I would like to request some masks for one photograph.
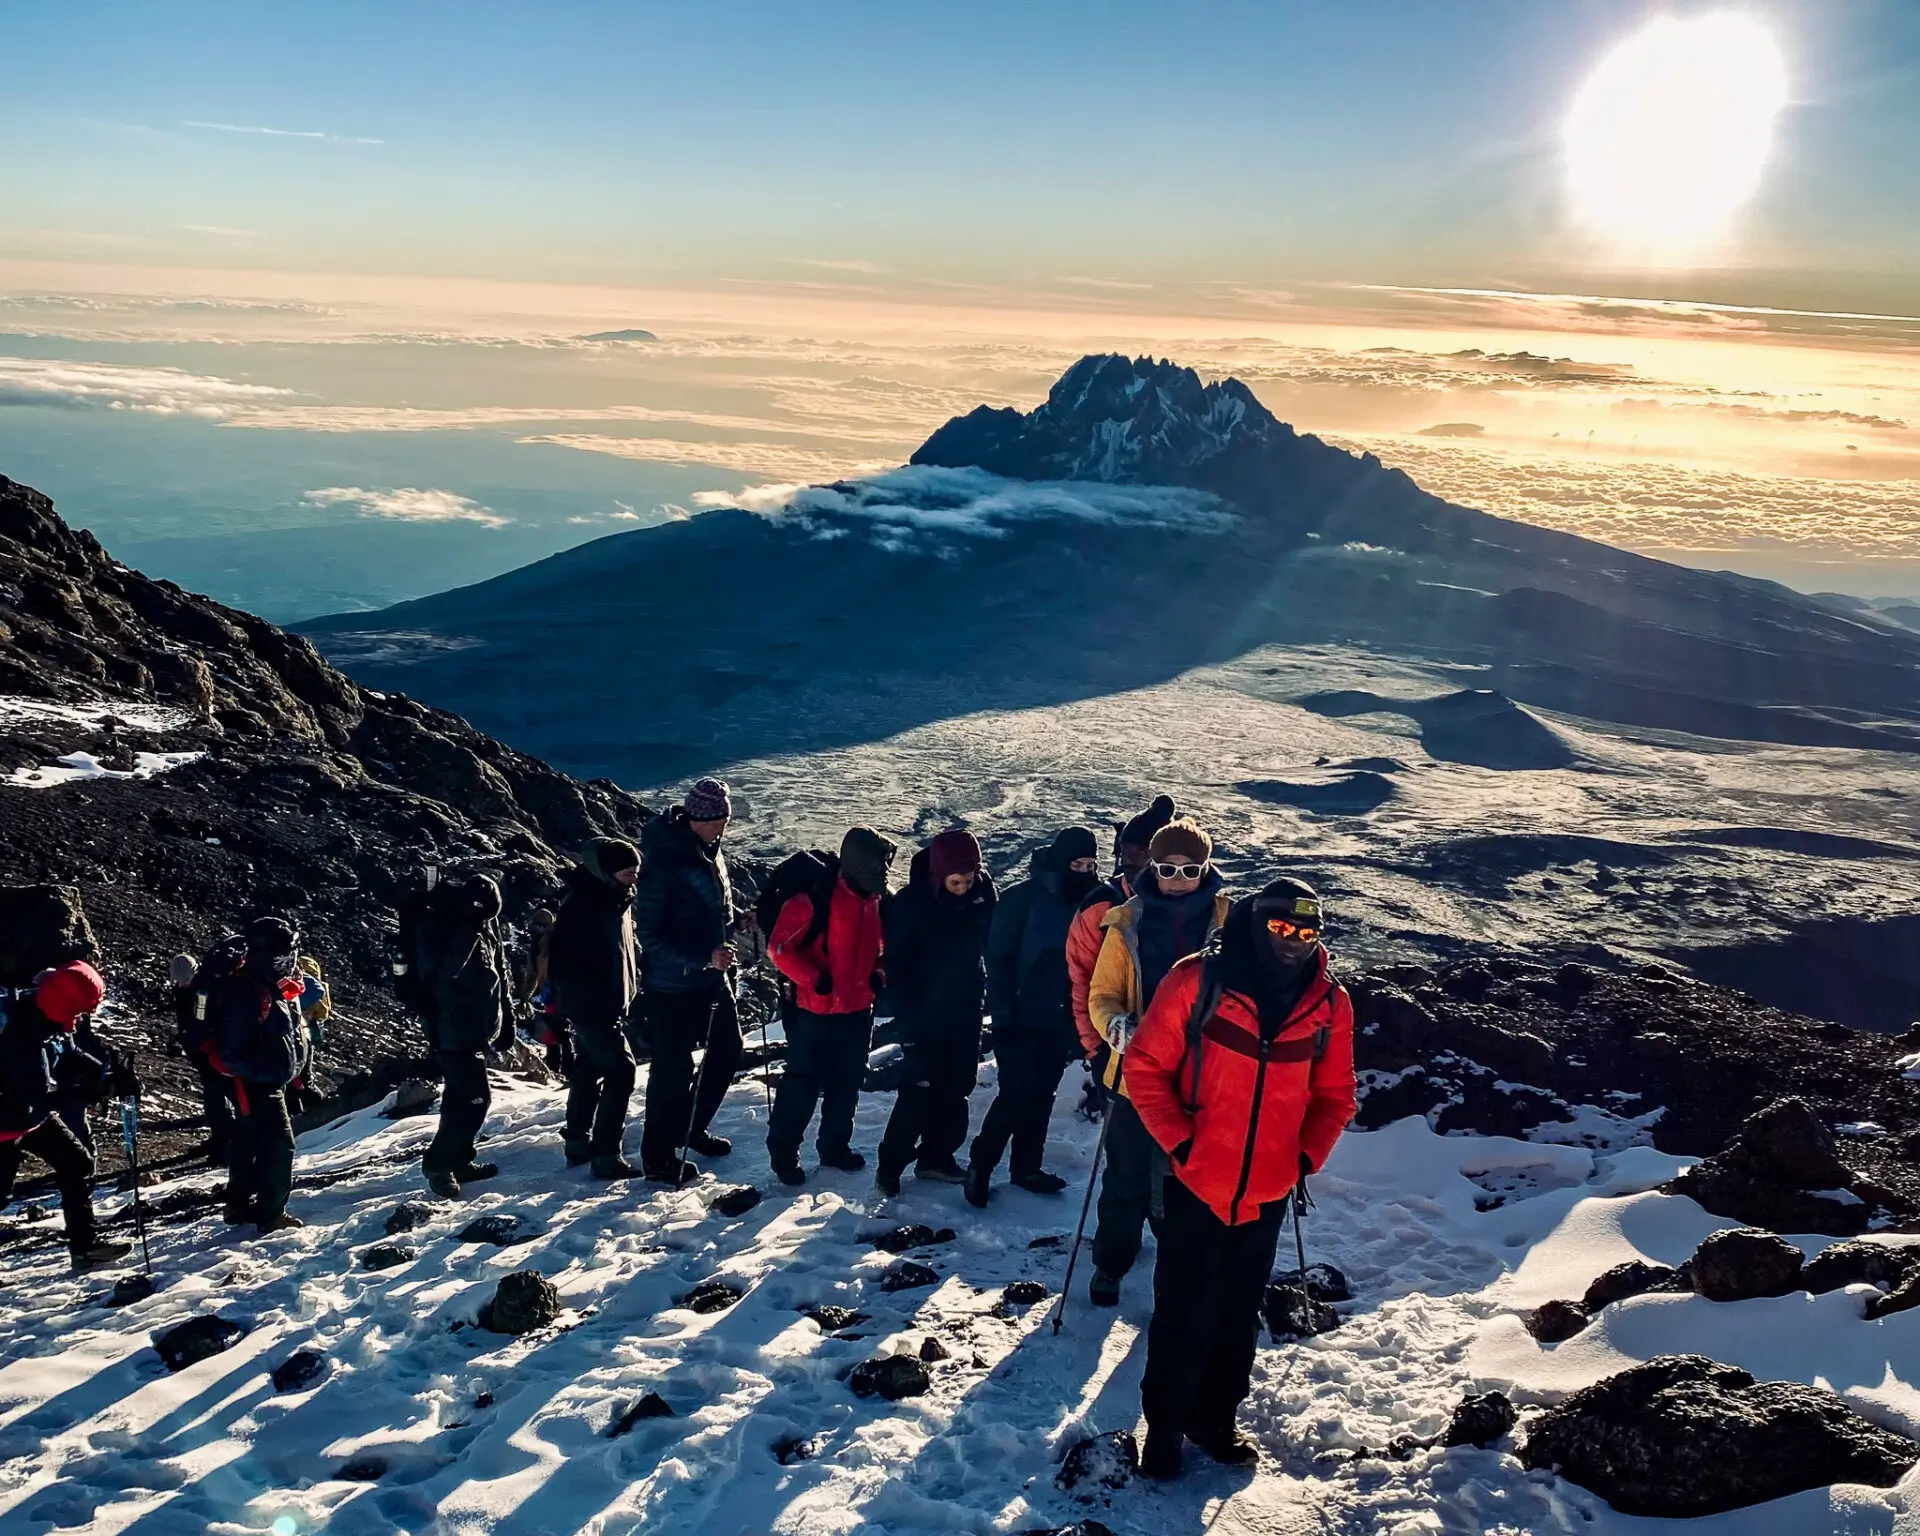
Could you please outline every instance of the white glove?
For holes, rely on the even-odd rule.
[[[1125,1053],[1137,1026],[1137,1021],[1132,1016],[1116,1015],[1108,1022],[1105,1032],[1105,1039],[1110,1049],[1118,1056]]]

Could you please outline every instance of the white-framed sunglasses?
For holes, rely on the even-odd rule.
[[[1152,864],[1153,871],[1158,879],[1200,879],[1208,867],[1207,863],[1170,863],[1155,860]]]

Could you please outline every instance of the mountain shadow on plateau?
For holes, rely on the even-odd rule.
[[[418,695],[574,772],[648,783],[740,758],[853,744],[975,710],[1042,706],[1150,685],[1268,644],[1347,643],[1455,667],[1496,692],[1423,703],[1422,732],[1433,755],[1501,767],[1561,767],[1572,751],[1515,701],[1605,720],[1749,740],[1920,751],[1920,640],[1765,583],[1691,570],[1446,503],[1370,455],[1349,454],[1276,420],[1238,380],[1209,383],[1170,363],[1096,355],[1072,366],[1035,411],[983,407],[935,431],[905,471],[801,494],[776,516],[729,509],[601,540],[464,590],[302,626],[333,660],[370,686]]]
[[[1379,772],[1361,771],[1346,773],[1325,781],[1303,783],[1277,780],[1248,780],[1235,785],[1239,793],[1260,803],[1299,809],[1318,816],[1358,816],[1367,814],[1394,799],[1398,792],[1392,780]]]
[[[1920,1022],[1920,914],[1878,919],[1850,918],[1810,921],[1794,926],[1785,937],[1758,939],[1738,944],[1670,949],[1667,953],[1706,981],[1745,992],[1766,1005],[1879,1033],[1900,1033]]]

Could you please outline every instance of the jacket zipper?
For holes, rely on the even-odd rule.
[[[1260,1043],[1258,1073],[1251,1103],[1251,1110],[1240,1178],[1230,1206],[1229,1225],[1237,1225],[1239,1205],[1248,1187],[1255,1151],[1258,1123],[1264,1092],[1265,1076],[1271,1043],[1263,1037]]]

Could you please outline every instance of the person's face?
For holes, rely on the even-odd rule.
[[[1275,955],[1284,966],[1295,967],[1304,964],[1319,949],[1320,935],[1317,918],[1296,923],[1283,918],[1265,922],[1267,940]]]
[[[950,894],[956,897],[963,897],[971,892],[977,877],[973,871],[948,873],[943,880],[944,889]]]
[[[1091,856],[1072,860],[1068,867],[1072,873],[1094,875],[1098,873],[1098,861],[1096,857]]]
[[[1150,858],[1147,848],[1143,846],[1123,843],[1120,848],[1119,857],[1119,867],[1130,882],[1136,881],[1148,865]]]
[[[704,820],[690,819],[688,824],[698,840],[706,846],[713,846],[721,840],[729,823],[726,818]]]
[[[1183,858],[1173,860],[1153,861],[1152,868],[1161,895],[1175,897],[1192,893],[1200,886],[1208,867],[1207,862],[1195,862]]]
[[[625,887],[631,887],[636,883],[639,871],[638,866],[615,872],[612,877],[615,884]]]

